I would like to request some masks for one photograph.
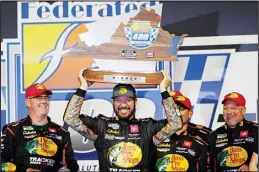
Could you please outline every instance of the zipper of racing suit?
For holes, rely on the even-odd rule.
[[[128,129],[129,125],[128,122],[126,122],[124,123],[125,133],[125,142],[128,142]]]

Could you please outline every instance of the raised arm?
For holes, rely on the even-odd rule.
[[[78,78],[80,83],[80,87],[76,92],[71,98],[69,101],[65,111],[64,116],[63,118],[65,123],[67,124],[73,129],[85,137],[92,141],[95,141],[97,137],[97,119],[88,116],[80,115],[80,111],[82,107],[84,101],[84,97],[88,88],[88,86],[92,84],[90,83],[89,83],[84,79],[82,74],[83,74],[84,69],[82,69],[79,73],[79,74]]]
[[[162,102],[165,112],[167,118],[167,122],[165,126],[158,132],[153,136],[153,143],[156,145],[160,144],[162,142],[173,134],[178,130],[182,128],[182,121],[180,116],[181,116],[180,112],[172,97],[171,97],[167,91],[167,89],[171,83],[172,81],[169,75],[163,71],[162,72],[165,78],[161,81],[160,86],[160,91],[162,95]]]

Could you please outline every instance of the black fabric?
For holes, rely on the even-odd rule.
[[[236,171],[244,164],[248,165],[250,161],[254,148],[258,146],[256,142],[258,133],[258,127],[257,123],[252,122],[244,120],[237,124],[236,128],[229,128],[226,124],[220,127],[211,133],[209,137],[209,150],[211,158],[210,167],[215,171]]]
[[[10,162],[16,165],[16,171],[23,172],[28,168],[40,169],[43,172],[58,171],[61,167],[65,166],[73,172],[79,169],[77,162],[74,158],[74,151],[73,153],[69,132],[64,129],[60,126],[52,122],[48,116],[48,122],[46,125],[40,126],[33,125],[30,116],[21,120],[7,125],[3,127],[3,133],[2,138],[3,140],[1,150],[1,164],[8,162]],[[63,152],[65,149],[65,157],[63,157]],[[62,162],[64,158],[65,162]]]

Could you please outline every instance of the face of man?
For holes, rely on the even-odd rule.
[[[119,96],[114,98],[113,103],[115,113],[119,119],[130,119],[130,116],[131,118],[135,110],[136,103],[136,99],[132,98],[133,97],[123,96]]]
[[[223,116],[225,121],[230,128],[234,128],[236,125],[238,123],[244,119],[244,115],[246,111],[246,108],[243,106],[238,106],[234,101],[230,100],[226,100],[224,103],[223,110]]]
[[[187,124],[189,119],[192,117],[193,113],[193,111],[188,109],[181,105],[178,105],[178,107],[180,111],[183,124],[183,125]]]
[[[30,114],[32,115],[36,115],[38,117],[46,117],[48,115],[49,109],[50,100],[50,96],[45,94],[41,94],[40,96],[30,97],[26,99],[26,104],[28,108]]]

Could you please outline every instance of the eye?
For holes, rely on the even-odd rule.
[[[121,100],[117,99],[115,99],[115,103],[121,103]]]

